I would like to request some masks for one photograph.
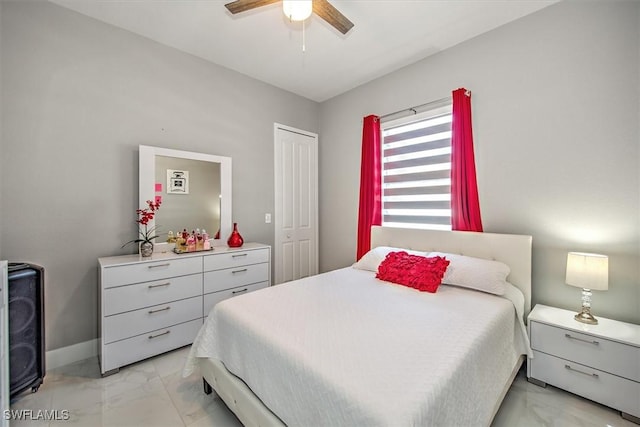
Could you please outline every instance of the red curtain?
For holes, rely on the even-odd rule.
[[[463,231],[483,231],[480,210],[476,176],[473,142],[471,111],[471,92],[464,88],[460,88],[453,91],[452,132],[451,144],[452,148],[451,187],[452,229]]]
[[[370,249],[370,230],[372,225],[381,225],[382,218],[381,207],[381,189],[382,185],[381,174],[381,137],[379,116],[371,115],[364,118],[363,127],[360,184],[360,193],[358,219],[357,261]]]

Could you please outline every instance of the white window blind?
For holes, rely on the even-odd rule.
[[[452,109],[449,105],[404,118],[382,123],[382,204],[383,226],[451,230],[451,182],[450,178],[451,166],[451,133]]]

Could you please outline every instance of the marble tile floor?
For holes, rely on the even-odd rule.
[[[29,420],[11,420],[11,426],[19,427],[26,426],[51,427],[62,425],[88,426],[175,427],[183,426],[198,427],[208,426],[225,427],[241,427],[240,423],[220,399],[203,393],[201,377],[195,374],[187,378],[182,378],[181,371],[189,350],[189,346],[181,349],[122,368],[119,373],[101,379],[97,358],[92,358],[56,369],[47,372],[44,383],[37,393],[25,393],[15,398],[11,403],[11,411],[30,410],[35,416],[38,410],[56,410],[59,419],[50,421],[41,419]],[[542,388],[528,382],[522,369],[505,398],[492,426],[509,427],[547,426],[568,427],[610,426],[633,427],[639,426],[621,418],[618,412],[550,386]],[[64,421],[63,409],[68,411],[69,419]]]

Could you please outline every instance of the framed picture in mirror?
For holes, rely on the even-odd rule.
[[[189,194],[189,172],[184,170],[175,170],[167,169],[167,194]]]

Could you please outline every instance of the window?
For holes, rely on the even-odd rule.
[[[382,222],[384,226],[430,229],[451,230],[451,133],[452,109],[450,105],[434,109],[416,115],[382,123]]]

